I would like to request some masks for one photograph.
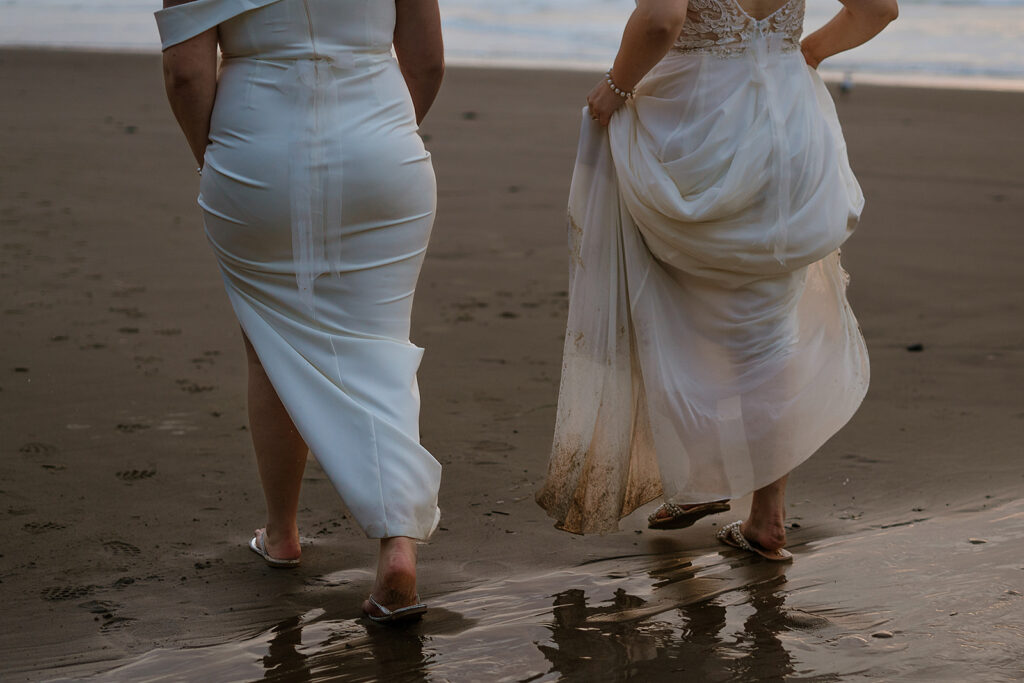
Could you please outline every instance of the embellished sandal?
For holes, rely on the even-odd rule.
[[[249,548],[254,552],[262,557],[269,566],[277,568],[293,568],[299,566],[301,562],[301,558],[289,559],[281,559],[272,557],[267,550],[265,541],[266,533],[265,529],[260,529],[255,532],[254,536],[249,543]]]
[[[408,622],[419,620],[427,610],[427,605],[423,603],[419,603],[419,596],[414,597],[416,604],[391,610],[382,605],[370,593],[368,600],[382,615],[376,616],[364,611],[365,616],[375,623],[388,624],[392,624]]]
[[[789,551],[783,548],[775,550],[769,550],[752,542],[744,536],[741,531],[742,519],[722,527],[715,536],[723,544],[756,554],[770,561],[783,562],[791,561],[793,557]]]
[[[731,510],[728,500],[721,500],[707,503],[686,506],[682,506],[672,503],[664,503],[648,517],[648,528],[662,530],[687,528],[692,525],[702,517]],[[667,517],[661,513],[669,513]]]

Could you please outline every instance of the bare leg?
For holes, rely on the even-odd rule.
[[[301,553],[297,523],[299,495],[308,449],[276,393],[251,343],[243,333],[248,360],[248,409],[251,434],[267,508],[267,524],[264,532],[267,552],[273,557],[280,559],[297,559]]]
[[[414,604],[417,596],[416,583],[416,545],[414,539],[399,536],[381,539],[375,585],[371,594],[378,603],[390,609],[395,609]],[[371,615],[380,616],[379,611],[368,601],[364,601],[363,610]]]
[[[750,541],[768,550],[776,550],[784,547],[786,543],[786,536],[784,523],[785,511],[785,490],[788,474],[774,482],[754,492],[749,515],[741,527],[741,533]]]

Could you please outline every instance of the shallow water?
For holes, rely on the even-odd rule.
[[[1024,673],[1024,499],[992,509],[962,511],[927,520],[867,528],[853,534],[795,545],[793,565],[768,563],[731,549],[709,549],[701,554],[678,554],[667,534],[659,552],[602,559],[566,569],[512,576],[429,597],[430,611],[421,623],[402,628],[383,628],[321,608],[297,615],[259,631],[208,647],[152,651],[101,674],[122,680],[315,681],[339,680],[669,680],[725,681],[784,680],[828,681],[868,679],[938,681],[1019,681]],[[326,587],[347,584],[346,571],[320,577]]]
[[[901,0],[901,18],[869,44],[826,61],[826,72],[856,74],[857,80],[938,85],[972,85],[979,88],[1024,89],[1024,53],[1018,48],[1024,25],[1024,0]],[[633,0],[520,0],[511,3],[494,0],[441,0],[447,57],[450,63],[604,70],[613,57],[621,39],[622,25],[634,6]],[[0,45],[73,47],[93,49],[157,51],[159,42],[152,12],[162,4],[156,0],[0,0]],[[830,19],[840,7],[836,0],[807,0],[806,31],[814,30]]]

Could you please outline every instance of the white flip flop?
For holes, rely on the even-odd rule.
[[[249,543],[249,548],[254,552],[262,557],[269,566],[277,568],[293,568],[299,566],[301,562],[301,558],[289,559],[281,559],[272,557],[267,551],[265,543],[266,531],[262,529],[257,531]]]
[[[375,616],[368,613],[364,612],[367,617],[373,622],[383,624],[408,622],[420,619],[427,610],[427,605],[423,603],[419,603],[419,596],[415,596],[416,604],[407,606],[393,610],[387,608],[376,601],[372,594],[368,596],[368,601],[377,609],[381,612],[381,616]]]

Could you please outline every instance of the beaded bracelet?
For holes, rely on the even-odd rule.
[[[614,83],[610,68],[605,75],[605,81],[614,93],[623,99],[629,99],[633,97],[635,91],[625,91],[621,89]]]

